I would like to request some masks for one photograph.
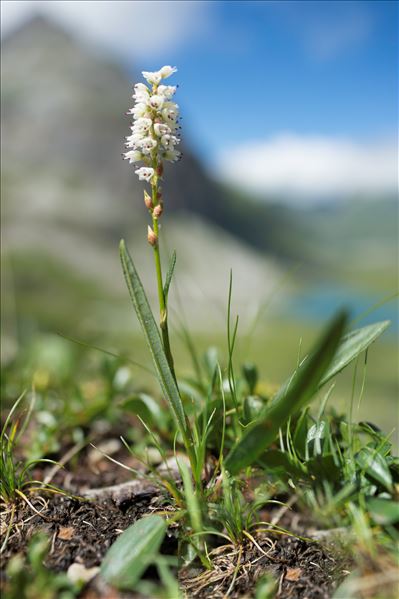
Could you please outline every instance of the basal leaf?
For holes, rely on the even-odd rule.
[[[144,393],[138,393],[128,397],[120,404],[123,410],[129,411],[138,416],[148,425],[152,426],[156,424],[162,428],[165,424],[165,412],[161,408],[154,398]]]
[[[120,254],[123,270],[130,296],[132,300],[135,310],[151,352],[157,374],[162,390],[170,405],[174,414],[177,424],[185,442],[187,448],[190,444],[189,440],[190,436],[185,413],[178,389],[167,360],[159,331],[154,318],[142,284],[139,276],[123,240],[120,241]]]
[[[335,463],[333,455],[329,453],[322,455],[317,455],[306,462],[306,469],[314,484],[319,484],[321,485],[328,481],[332,483],[339,481],[342,476],[342,472],[339,466]]]
[[[399,505],[397,501],[392,500],[384,498],[373,497],[368,499],[367,500],[367,507],[370,513],[374,520],[377,524],[384,525],[395,524],[399,522]]]
[[[319,389],[323,386],[353,361],[358,355],[364,351],[383,333],[390,323],[389,321],[385,321],[371,325],[352,331],[344,336],[329,367],[323,376],[319,383]],[[287,381],[282,385],[274,399],[281,399],[288,391],[295,378],[298,376],[301,370],[306,364],[307,358],[305,358],[299,367]]]
[[[291,461],[288,454],[278,449],[269,449],[260,456],[259,463],[269,475],[272,472],[278,474],[283,480],[294,475],[299,477],[304,475],[304,469],[301,468],[300,464],[296,464]]]
[[[347,321],[347,315],[343,312],[334,319],[317,345],[315,350],[304,362],[291,379],[289,385],[284,386],[284,393],[278,393],[271,403],[265,408],[255,423],[247,428],[242,437],[232,449],[226,458],[225,466],[230,473],[235,474],[245,467],[251,465],[274,440],[280,427],[284,425],[290,417],[310,401],[318,389],[320,381],[331,362],[336,352],[345,329]]]
[[[361,353],[367,349],[389,326],[390,321],[384,321],[360,328],[350,332],[344,337],[330,366],[320,382],[320,386],[325,384],[340,372]]]
[[[165,535],[167,526],[164,520],[160,516],[152,515],[140,519],[124,531],[110,548],[107,553],[101,565],[101,575],[108,583],[119,589],[129,590],[133,590],[135,586],[150,563],[154,561]]]
[[[367,476],[386,488],[388,491],[392,491],[393,481],[387,462],[384,456],[375,449],[367,446],[361,449],[355,457],[357,463]]]
[[[259,415],[264,408],[265,403],[260,397],[251,395],[246,397],[245,398],[243,404],[243,419],[246,425],[255,420],[256,420]]]

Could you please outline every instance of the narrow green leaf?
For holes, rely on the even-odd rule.
[[[399,522],[399,506],[398,502],[393,500],[382,498],[373,497],[367,500],[367,507],[370,513],[374,520],[377,524],[384,525],[395,524]]]
[[[162,390],[170,405],[174,414],[177,424],[185,442],[186,446],[190,446],[189,439],[190,436],[188,430],[186,417],[178,389],[167,360],[158,328],[154,318],[142,284],[139,276],[123,240],[120,241],[120,255],[124,274],[131,299],[152,355],[157,374]]]
[[[327,481],[333,483],[339,481],[342,476],[342,470],[335,464],[334,457],[331,453],[322,455],[317,455],[306,462],[306,467],[308,474],[312,479],[314,484],[322,485]]]
[[[389,325],[391,321],[382,321],[382,322],[367,326],[350,332],[343,337],[333,360],[325,373],[319,383],[319,389],[323,386],[339,373],[354,360],[357,356],[368,348],[386,329]],[[279,390],[274,400],[280,399],[285,396],[294,380],[299,374],[302,368],[306,366],[306,357],[298,368]]]
[[[363,470],[366,475],[383,486],[389,491],[392,491],[393,482],[389,467],[383,455],[380,454],[377,450],[367,446],[361,449],[355,457],[355,459],[359,467]]]
[[[163,556],[159,556],[156,562],[156,564],[159,576],[164,586],[165,594],[165,599],[183,599],[183,596],[181,592],[179,587],[179,583],[177,579],[171,571],[166,560]]]
[[[309,407],[301,412],[296,423],[293,436],[293,446],[297,454],[302,457],[305,457],[306,453],[306,441],[308,429],[310,424],[308,415]]]
[[[107,553],[101,565],[101,575],[108,583],[119,589],[129,590],[133,590],[135,586],[148,566],[154,561],[165,535],[167,526],[164,520],[160,516],[152,515],[140,519],[124,531],[110,548]]]
[[[261,413],[265,406],[265,402],[260,397],[251,395],[246,397],[245,398],[243,404],[243,419],[246,424],[248,424],[257,419],[257,418]]]
[[[320,387],[325,384],[340,372],[360,354],[368,348],[387,328],[390,324],[390,321],[382,321],[350,332],[343,338],[339,348],[330,366],[320,382]]]
[[[250,362],[243,363],[242,370],[243,374],[249,388],[249,394],[254,395],[259,376],[256,365]]]
[[[304,470],[298,465],[293,463],[287,453],[277,449],[270,449],[263,453],[259,459],[259,463],[266,472],[276,474],[284,480],[293,475],[300,477],[304,475]]]
[[[191,476],[191,474],[185,462],[182,459],[178,464],[179,470],[182,478],[184,490],[184,494],[192,528],[193,528],[194,532],[199,533],[203,531],[202,525],[201,508],[196,494],[193,487]]]
[[[133,413],[137,415],[149,425],[151,426],[155,424],[162,427],[165,423],[165,412],[161,410],[159,404],[150,396],[144,393],[139,393],[128,397],[120,404],[122,409]]]
[[[170,286],[174,271],[176,263],[176,251],[173,251],[166,276],[164,287],[164,292],[165,302],[167,302],[168,295]]]
[[[243,468],[252,464],[275,439],[279,429],[286,423],[289,418],[310,401],[318,389],[320,381],[331,362],[336,352],[345,329],[347,318],[346,313],[342,312],[334,319],[317,345],[315,350],[303,363],[291,379],[290,384],[284,386],[284,393],[278,393],[272,401],[263,411],[257,421],[246,429],[242,437],[231,450],[226,459],[225,466],[233,475]]]

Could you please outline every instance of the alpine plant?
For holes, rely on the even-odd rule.
[[[152,226],[148,226],[147,239],[153,249],[157,279],[158,294],[160,313],[160,325],[165,352],[173,375],[174,369],[168,331],[167,308],[167,294],[164,289],[159,244],[159,220],[163,212],[163,199],[160,184],[163,176],[164,166],[164,161],[175,162],[180,159],[181,153],[176,148],[180,142],[179,133],[179,107],[172,99],[176,91],[176,86],[166,85],[162,82],[177,71],[176,67],[164,66],[158,71],[154,72],[143,71],[142,74],[147,84],[141,82],[134,85],[134,92],[132,97],[135,101],[134,105],[127,114],[132,114],[131,136],[126,137],[125,145],[128,149],[122,156],[132,164],[143,163],[135,171],[141,181],[149,183],[151,187],[151,195],[144,189],[144,202],[150,214],[152,221]]]

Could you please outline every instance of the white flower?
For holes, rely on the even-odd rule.
[[[123,154],[125,160],[129,160],[130,165],[131,164],[137,162],[143,159],[143,157],[142,153],[136,150],[132,150]]]
[[[156,110],[160,110],[162,107],[165,101],[165,97],[160,95],[154,95],[150,97],[149,102],[150,106]]]
[[[162,76],[160,72],[161,71],[155,72],[149,72],[143,71],[142,74],[145,79],[152,85],[158,85],[161,80]]]
[[[132,97],[136,102],[140,103],[147,104],[150,97],[150,95],[149,94],[139,93],[135,93]]]
[[[171,130],[169,126],[163,123],[156,123],[154,124],[154,128],[155,134],[159,137],[171,133]]]
[[[174,110],[178,116],[179,112],[179,106],[176,102],[170,101],[168,101],[164,103],[163,108],[165,109]]]
[[[148,101],[149,97],[150,91],[146,85],[142,83],[137,83],[134,87],[134,93],[132,97],[137,101],[135,102],[145,103]]]
[[[176,124],[179,114],[178,108],[177,104],[171,102],[167,102],[164,106],[163,110],[162,111],[162,116],[165,122],[172,125]]]
[[[162,79],[168,78],[170,76],[174,73],[177,72],[177,68],[176,67],[172,67],[168,65],[164,66],[158,71],[158,72]]]
[[[169,149],[173,149],[174,145],[176,145],[180,141],[176,136],[168,134],[161,136],[161,142],[164,148]]]
[[[155,172],[153,168],[149,167],[141,167],[134,172],[139,176],[139,180],[143,180],[149,182],[150,182]]]
[[[140,143],[144,137],[143,134],[137,133],[133,133],[132,135],[126,138],[126,142],[125,144],[127,147],[136,148],[140,146]]]
[[[141,102],[137,104],[131,109],[130,109],[129,113],[133,114],[134,119],[138,119],[144,117],[148,114],[148,108],[147,104]]]
[[[139,145],[140,148],[143,154],[148,154],[157,146],[157,142],[151,137],[149,136],[140,140]]]
[[[157,93],[163,96],[167,99],[171,99],[172,97],[176,91],[176,86],[172,86],[160,85],[157,89]]]
[[[158,85],[162,79],[167,78],[177,71],[177,68],[167,65],[162,67],[159,71],[154,72],[150,72],[144,71],[142,73],[143,77],[152,85]]]
[[[134,85],[134,90],[136,94],[149,94],[150,91],[148,87],[143,83],[139,82]]]
[[[178,161],[181,156],[181,152],[178,151],[174,149],[169,149],[171,150],[167,150],[164,155],[165,160],[172,162],[174,162]]]
[[[134,133],[147,133],[150,129],[152,125],[152,120],[148,118],[142,117],[135,121],[134,125],[132,129]]]

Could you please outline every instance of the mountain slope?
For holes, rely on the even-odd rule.
[[[142,215],[142,185],[129,167],[121,158],[124,136],[128,134],[129,120],[124,114],[131,104],[131,83],[120,67],[81,45],[57,26],[44,19],[37,17],[7,38],[3,44],[2,76],[3,156],[4,185],[6,193],[4,209],[7,217],[17,219],[22,212],[34,219],[48,219],[80,225],[91,222],[108,233],[119,235],[134,216]],[[212,203],[218,194],[216,188],[207,178],[190,152],[185,148],[185,161],[169,170],[166,186],[166,196],[172,208],[186,208],[201,202],[201,197]]]
[[[143,202],[143,186],[134,173],[134,169],[121,159],[124,137],[128,132],[129,121],[124,114],[131,104],[131,83],[122,69],[91,48],[84,47],[54,24],[37,16],[3,41],[2,80],[2,116],[3,124],[2,147],[3,247],[6,266],[6,293],[14,288],[16,297],[23,295],[26,301],[17,303],[17,311],[30,322],[38,322],[40,327],[55,327],[55,321],[46,322],[46,314],[55,314],[54,301],[60,305],[60,322],[67,314],[66,302],[60,302],[57,297],[74,297],[81,310],[79,277],[101,286],[106,296],[125,293],[117,252],[117,242],[122,235],[127,238],[139,265],[144,264],[145,281],[152,283],[151,253],[146,241],[146,224],[148,217]],[[206,290],[190,303],[192,311],[199,315],[204,296],[225,297],[229,268],[235,265],[237,281],[245,281],[245,289],[255,288],[266,295],[273,284],[278,268],[240,243],[239,239],[221,231],[221,227],[229,230],[228,205],[222,203],[220,188],[208,178],[189,148],[184,147],[184,160],[168,169],[164,187],[166,213],[182,212],[177,225],[170,222],[175,234],[169,235],[170,244],[187,257],[190,250],[198,270],[185,260],[179,261],[180,275],[189,294],[196,285]],[[76,285],[76,295],[65,291],[65,280]],[[201,283],[199,279],[210,266],[214,276]],[[87,308],[90,312],[94,294],[89,294]],[[70,308],[69,316],[79,318],[76,309]],[[217,258],[217,270],[212,262],[212,255]],[[215,226],[212,221],[214,214],[219,214]],[[202,258],[201,248],[207,249]]]

